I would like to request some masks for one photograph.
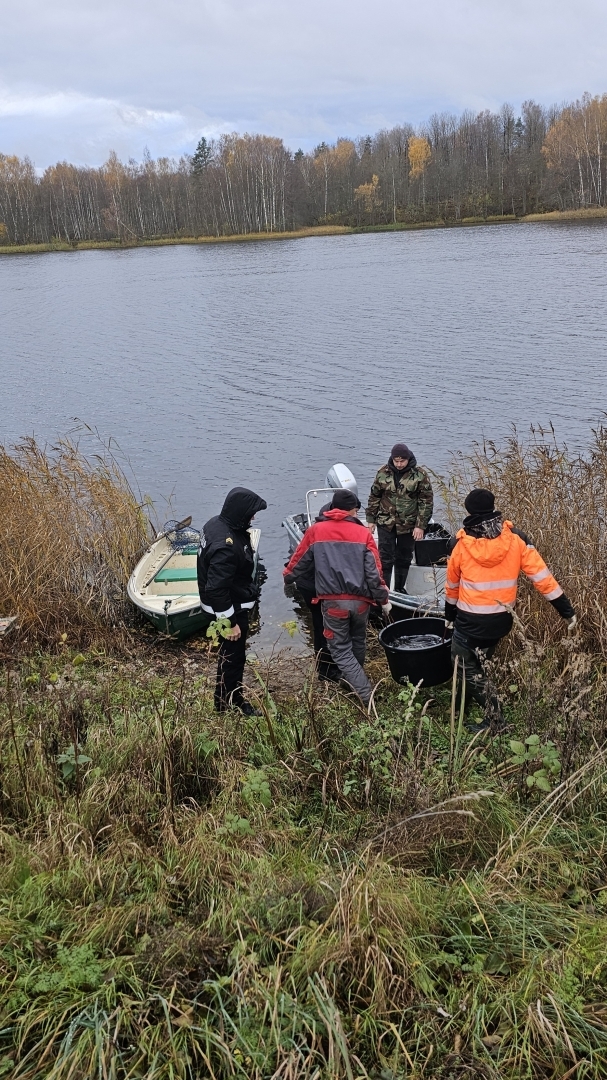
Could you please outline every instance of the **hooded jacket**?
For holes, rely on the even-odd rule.
[[[473,638],[484,640],[496,640],[508,633],[512,625],[512,616],[505,605],[512,609],[516,601],[518,578],[521,570],[544,597],[551,602],[565,619],[574,616],[573,608],[538,552],[524,535],[514,530],[512,522],[504,521],[500,532],[496,537],[480,538],[470,535],[462,528],[456,535],[457,542],[448,561],[445,595],[445,616],[450,621],[456,620],[456,628]]]
[[[379,470],[372,485],[366,512],[367,523],[380,525],[390,529],[396,528],[397,534],[410,533],[414,528],[418,527],[425,531],[433,512],[433,491],[427,472],[417,464],[416,458],[412,455],[404,470],[397,470],[391,457],[386,465]]]
[[[235,487],[228,493],[220,514],[210,519],[203,527],[197,561],[198,586],[203,610],[217,617],[229,617],[233,626],[235,613],[241,610],[252,608],[258,596],[258,587],[253,583],[254,559],[247,530],[254,515],[267,507],[266,502],[255,493],[243,487]]]
[[[357,518],[352,516],[346,510],[335,509],[324,511],[322,520],[316,522],[308,528],[284,571],[286,584],[297,584],[298,580],[309,581],[312,567],[314,571],[315,594],[318,599],[363,599],[370,604],[376,603],[385,604],[388,600],[388,590],[383,580],[377,547],[371,533]]]

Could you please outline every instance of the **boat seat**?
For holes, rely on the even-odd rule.
[[[154,582],[161,583],[165,583],[187,581],[193,581],[197,580],[197,567],[189,567],[187,568],[169,568],[159,571],[154,578]]]

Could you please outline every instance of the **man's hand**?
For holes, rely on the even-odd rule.
[[[237,624],[228,632],[226,632],[225,637],[228,640],[238,640],[241,636],[241,627]]]
[[[415,541],[419,541],[423,540],[424,534],[423,530],[418,527],[413,528],[413,538]]]
[[[374,523],[368,523],[367,526],[372,535],[374,535],[376,531],[376,524]]]

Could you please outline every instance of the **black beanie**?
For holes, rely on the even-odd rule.
[[[492,492],[487,489],[479,488],[471,491],[466,498],[464,504],[465,508],[470,515],[489,513],[493,512],[495,507],[495,498]]]
[[[413,455],[407,445],[403,443],[398,443],[393,446],[391,453],[391,458],[397,457],[405,459],[410,460]]]
[[[354,493],[348,489],[337,489],[333,496],[331,504],[331,509],[339,509],[348,511],[362,507],[360,501]]]

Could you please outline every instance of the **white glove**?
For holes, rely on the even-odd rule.
[[[576,614],[569,620],[567,629],[569,634],[573,633],[577,625],[578,620]]]
[[[392,604],[388,601],[387,603],[383,604],[381,608],[382,612],[385,616],[389,615],[392,609]]]
[[[449,621],[445,621],[445,629],[448,630],[452,630],[454,627],[454,623]]]

